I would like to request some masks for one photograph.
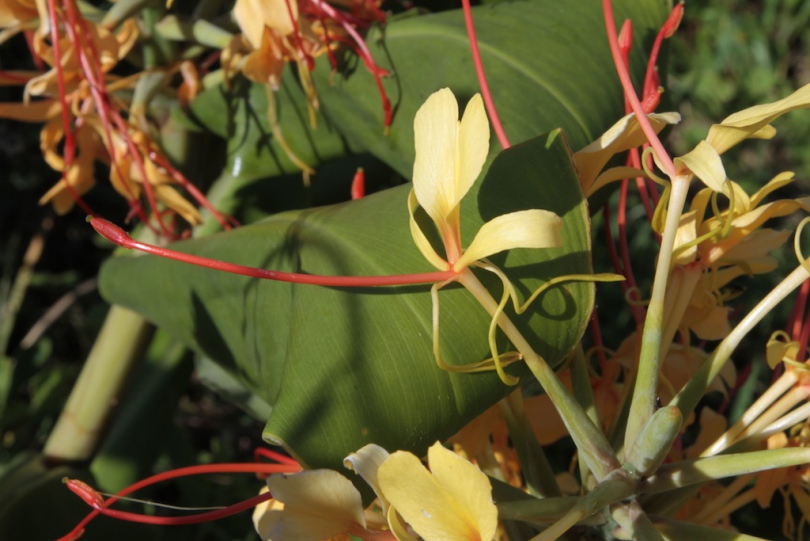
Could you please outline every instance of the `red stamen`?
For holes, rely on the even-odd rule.
[[[467,32],[470,43],[473,60],[483,99],[493,128],[503,149],[508,149],[511,145],[506,135],[493,101],[481,58],[472,15],[470,0],[462,0],[462,4]]]
[[[254,460],[258,463],[261,457],[267,458],[281,464],[299,467],[300,469],[300,465],[296,460],[292,458],[267,448],[259,447],[254,450]]]
[[[196,475],[216,473],[291,473],[300,471],[300,466],[283,464],[270,464],[256,463],[252,464],[238,463],[223,463],[191,466],[160,473],[139,481],[120,491],[116,495],[102,502],[101,507],[97,507],[97,502],[93,499],[86,499],[86,495],[79,494],[86,502],[94,508],[70,533],[63,537],[58,541],[67,541],[77,539],[83,532],[84,528],[90,521],[101,513],[107,514],[108,508],[122,497],[153,484],[181,477]],[[232,514],[256,505],[269,498],[265,492],[265,500],[255,497],[230,507],[218,510],[212,513],[225,513],[220,516]],[[219,516],[209,514],[208,518],[200,519],[200,515],[184,517],[180,517],[179,520],[189,520],[196,517],[198,522],[220,518]],[[172,522],[169,524],[194,523],[190,522]],[[119,516],[116,518],[130,519]],[[233,510],[239,505],[239,510]],[[246,502],[250,502],[249,506]]]
[[[354,200],[364,197],[365,193],[365,187],[364,170],[359,167],[352,181],[351,190],[351,199]]]
[[[148,515],[109,509],[105,506],[93,508],[98,512],[109,517],[132,522],[154,525],[173,526],[196,524],[220,519],[252,508],[273,498],[271,493],[267,492],[218,510],[180,517],[172,517]]]
[[[304,61],[307,68],[310,72],[314,70],[314,60],[311,55],[308,54],[304,47],[302,36],[299,29],[297,18],[293,12],[290,0],[285,0],[285,3],[289,17],[293,27],[293,33],[295,37],[297,47],[302,60]]]
[[[606,244],[614,271],[618,274],[629,276],[625,272],[617,251],[611,228],[611,210],[608,202],[603,208],[604,226],[606,240]],[[637,325],[641,325],[644,321],[645,311],[642,306],[632,303],[629,307]],[[631,284],[627,280],[619,282],[626,296],[631,289],[631,287],[635,287],[635,283]]]
[[[810,308],[808,310],[804,320],[802,330],[799,341],[799,347],[796,360],[798,362],[804,362],[806,359],[806,353],[808,345],[810,341]]]
[[[202,192],[193,184],[179,171],[161,154],[153,150],[148,156],[158,165],[167,171],[170,176],[180,185],[203,207],[209,211],[222,226],[226,231],[232,227],[240,227],[240,223],[230,215],[224,216],[214,207]]]
[[[590,318],[590,325],[591,333],[599,363],[601,367],[606,366],[607,360],[604,349],[604,344],[601,333],[601,329],[599,324],[597,308],[595,305]]]
[[[376,65],[370,51],[362,38],[352,26],[344,15],[322,0],[312,0],[312,5],[318,8],[325,14],[339,23],[349,35],[353,41],[353,48],[358,55],[363,59],[365,66],[373,76],[377,87],[381,97],[384,115],[384,126],[386,133],[392,121],[393,112],[390,101],[385,91],[381,78],[388,75],[388,71],[383,69]]]
[[[801,316],[804,312],[810,290],[810,278],[801,284],[801,286],[793,307],[788,323],[787,328],[792,340],[798,341],[800,337],[802,328],[802,321]]]
[[[651,201],[645,177],[636,177],[636,185],[649,222],[651,223],[654,213],[654,206]],[[641,162],[639,150],[636,148],[632,148],[628,154],[627,165],[641,170]]]
[[[458,275],[452,270],[435,272],[385,276],[329,276],[281,272],[257,268],[220,261],[185,253],[140,242],[133,239],[121,229],[108,221],[100,218],[91,217],[87,218],[96,231],[115,244],[170,259],[203,267],[256,278],[303,284],[319,285],[329,287],[375,287],[409,285],[433,283],[448,280]]]
[[[94,489],[84,482],[77,479],[73,479],[63,478],[63,482],[67,485],[69,489],[80,497],[86,503],[92,507],[102,507],[105,505],[102,496]]]
[[[651,50],[649,58],[643,89],[643,95],[645,98],[657,91],[658,87],[657,75],[655,67],[663,40],[671,37],[677,29],[683,16],[684,3],[679,3],[674,7],[667,20],[662,27],[657,35]]]
[[[627,67],[622,60],[619,48],[611,0],[603,0],[603,10],[607,33],[612,55],[625,95],[629,101],[632,109],[636,115],[638,122],[668,175],[672,177],[676,176],[677,172],[673,163],[651,125],[642,108],[632,83]]]

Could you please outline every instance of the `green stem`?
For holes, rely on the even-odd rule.
[[[669,519],[655,518],[654,524],[658,530],[668,539],[674,541],[680,541],[684,540],[695,541],[766,541],[765,539],[727,530],[723,530],[695,524],[688,522],[678,521]]]
[[[558,497],[562,495],[554,474],[543,449],[537,439],[526,415],[520,390],[512,393],[498,404],[509,429],[509,434],[521,464],[527,487],[532,495],[538,495],[545,498],[550,497]]]
[[[810,448],[796,447],[743,453],[703,458],[662,465],[655,474],[647,479],[638,491],[648,494],[660,493],[695,484],[704,483],[708,481],[748,474],[768,470],[796,466],[810,463]]]
[[[626,504],[619,504],[613,509],[612,516],[627,534],[631,535],[633,539],[648,541],[664,541],[664,538],[640,506],[637,501],[632,501]]]
[[[630,497],[637,490],[637,484],[622,468],[614,471],[594,488],[591,492],[579,498],[576,504],[565,516],[530,541],[553,541],[557,540],[572,527],[582,520],[615,503]]]
[[[217,26],[206,20],[183,21],[172,15],[168,15],[155,24],[154,30],[166,39],[174,41],[187,41],[204,45],[217,49],[222,49],[229,44],[233,37],[233,34]]]
[[[650,303],[644,325],[637,371],[625,436],[624,448],[629,449],[639,432],[655,411],[660,359],[665,296],[669,277],[675,238],[691,179],[691,174],[687,176],[677,176],[672,179],[672,189],[655,274]]]
[[[153,327],[138,314],[117,306],[112,306],[68,400],[45,446],[44,454],[53,460],[74,462],[86,460],[93,454],[104,427],[121,391],[127,375],[151,338]]]
[[[591,386],[589,368],[583,349],[581,341],[575,349],[573,360],[570,367],[573,394],[588,416],[597,427],[600,426],[593,390]],[[584,461],[578,461],[582,486],[591,489],[595,483],[592,474]]]
[[[784,299],[804,282],[810,275],[803,266],[799,266],[778,285],[750,312],[744,318],[718,346],[712,354],[675,397],[670,404],[679,407],[685,420],[692,412],[703,395],[708,386],[718,374],[744,336],[754,327]]]
[[[621,467],[603,432],[591,420],[545,360],[537,354],[514,324],[504,313],[498,319],[498,325],[522,356],[527,365],[540,383],[559,412],[561,417],[579,450],[581,459],[587,462],[588,466],[598,480],[602,480],[611,472]],[[489,314],[494,316],[498,309],[498,304],[485,287],[470,269],[465,269],[461,274],[458,281],[464,285]]]

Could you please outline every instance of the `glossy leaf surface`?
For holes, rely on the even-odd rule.
[[[492,373],[469,375],[448,373],[436,367],[431,348],[431,305],[428,286],[357,290],[259,281],[152,257],[125,257],[112,259],[103,270],[100,285],[107,299],[135,309],[240,375],[244,382],[273,406],[265,436],[283,443],[307,465],[339,467],[344,456],[371,441],[392,449],[409,449],[421,454],[433,441],[447,437],[511,390]],[[273,269],[331,275],[388,275],[431,270],[410,239],[406,201],[409,187],[403,186],[346,204],[281,214],[242,229],[176,245],[182,250],[224,260]],[[563,248],[548,250],[516,250],[492,258],[515,279],[523,295],[556,275],[590,272],[587,212],[564,139],[558,132],[515,147],[497,157],[483,182],[476,185],[462,204],[462,237],[467,243],[485,220],[510,211],[543,207],[564,217]],[[591,308],[592,286],[585,284],[570,284],[551,290],[518,322],[528,337],[551,363],[559,362],[580,338]],[[445,360],[452,364],[473,363],[489,357],[485,335],[490,319],[465,290],[451,286],[442,292],[441,345]],[[499,282],[491,290],[500,296]]]

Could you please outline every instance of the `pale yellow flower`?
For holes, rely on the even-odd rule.
[[[460,223],[460,203],[480,174],[488,155],[490,133],[482,98],[477,94],[471,99],[460,122],[456,97],[446,88],[433,93],[417,112],[414,122],[415,146],[416,154],[413,173],[413,190],[409,198],[411,232],[417,246],[430,263],[440,270],[452,270],[459,272],[476,261],[502,251],[514,248],[545,248],[561,246],[560,232],[562,220],[552,212],[536,209],[519,211],[499,216],[484,224],[466,250],[462,246]],[[422,207],[438,228],[445,247],[446,259],[437,254],[413,217],[418,204]]]
[[[487,476],[476,467],[437,442],[428,451],[428,462],[432,472],[427,471],[418,458],[410,453],[399,451],[391,455],[380,467],[377,473],[381,490],[392,506],[424,541],[490,541],[495,537],[498,521],[497,509],[492,500],[490,483]]]

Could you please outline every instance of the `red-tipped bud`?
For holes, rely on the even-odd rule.
[[[631,20],[627,19],[624,22],[618,37],[618,44],[623,57],[627,60],[632,46],[633,36],[633,28]]]
[[[101,509],[105,507],[104,500],[100,494],[87,484],[77,479],[73,479],[63,478],[63,482],[67,485],[69,489],[80,497],[86,503],[95,509]]]
[[[671,37],[677,30],[683,17],[684,9],[684,5],[682,1],[674,7],[667,20],[662,28],[662,32],[665,39]]]
[[[365,193],[365,187],[364,170],[359,167],[352,181],[351,190],[351,199],[354,200],[364,197]]]
[[[660,102],[660,98],[662,93],[662,89],[660,87],[656,87],[655,90],[645,94],[645,95],[641,103],[641,107],[643,111],[647,114],[654,112]]]
[[[94,229],[105,238],[120,246],[129,247],[132,241],[131,237],[124,232],[121,228],[104,219],[88,215],[87,220]]]

